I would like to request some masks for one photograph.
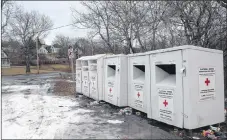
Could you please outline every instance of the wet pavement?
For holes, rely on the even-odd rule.
[[[150,124],[150,121],[141,115],[119,115],[118,113],[120,109],[104,102],[99,103],[93,100],[81,95],[77,97],[71,94],[64,94],[62,97],[55,88],[60,86],[63,84],[56,82],[62,80],[55,77],[59,77],[59,73],[54,73],[50,74],[10,76],[2,76],[2,139],[39,139],[43,138],[48,139],[133,139],[180,139],[180,137],[174,135],[156,126]],[[74,82],[67,80],[63,82],[70,82],[72,87],[73,83]],[[68,92],[63,90],[60,92]],[[59,86],[55,83],[61,84]],[[70,92],[74,92],[72,89]]]

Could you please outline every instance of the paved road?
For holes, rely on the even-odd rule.
[[[57,80],[53,78],[60,75],[57,73],[51,73],[53,74],[48,74],[24,76],[23,75],[17,76],[2,76],[2,138],[17,139],[15,138],[26,139],[42,138],[51,139],[81,139],[79,138],[88,139],[98,138],[107,139],[129,139],[133,138],[152,139],[177,139],[179,138],[157,127],[150,125],[147,119],[140,116],[132,115],[123,116],[118,114],[120,108],[117,108],[105,103],[98,103],[83,96],[76,98],[73,96],[58,96],[53,93],[53,88]]]

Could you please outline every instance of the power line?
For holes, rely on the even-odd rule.
[[[47,31],[53,30],[65,27],[70,26],[75,24],[67,24],[69,25],[65,25],[57,27],[50,29],[46,30],[42,30],[35,33],[37,33]],[[90,29],[88,28],[76,28],[79,29]]]

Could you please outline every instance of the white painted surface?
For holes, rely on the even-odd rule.
[[[168,52],[154,54],[150,56],[150,60],[151,64],[150,63],[151,71],[151,80],[150,107],[149,107],[151,111],[148,112],[148,117],[162,122],[182,128],[183,126],[183,96],[182,75],[180,71],[182,67],[182,57],[181,50],[176,51]],[[162,112],[163,108],[159,108],[162,106],[160,106],[165,100],[172,102],[173,99],[173,103],[170,103],[172,110],[170,108],[166,110],[171,112],[173,113],[168,116],[172,118],[171,119],[167,119],[167,117],[160,117],[160,112]],[[171,99],[166,98],[166,96],[162,98],[160,98],[159,90],[163,91],[168,90],[174,91],[172,96]],[[169,67],[175,65],[175,70],[176,74],[173,73],[174,70],[172,70],[169,68],[164,68],[160,66],[165,66]]]
[[[82,91],[82,74],[81,70],[76,70],[76,91],[77,93],[81,93]]]
[[[89,97],[90,90],[89,89],[89,72],[87,71],[83,71],[82,74],[82,94],[84,94],[84,95]]]
[[[88,61],[89,68],[90,90],[90,97],[96,100],[103,100],[103,88],[104,82],[103,84],[104,79],[103,70],[103,58],[107,55],[105,54],[97,54],[89,57],[91,58]]]
[[[184,127],[189,129],[193,129],[205,126],[220,123],[225,121],[224,112],[224,91],[223,58],[223,54],[216,51],[206,51],[190,49],[186,49],[188,50],[183,50],[183,60],[185,60],[184,65],[186,68],[186,75],[183,79],[184,95],[184,115],[186,116],[184,119]],[[201,101],[200,91],[206,83],[201,87],[203,78],[207,78],[208,74],[211,79],[209,85],[208,83],[208,88],[213,88],[214,86],[215,92],[215,96],[214,96],[208,100]],[[215,72],[205,72],[205,74],[201,80],[199,78],[201,73],[199,73],[199,68],[215,68]]]
[[[174,119],[173,112],[174,114],[173,99],[174,92],[173,90],[165,89],[158,89],[159,99],[159,118],[162,119],[169,121],[173,121]]]
[[[199,68],[199,93],[200,101],[210,100],[211,99],[215,98],[215,68],[209,67],[210,68],[206,67],[202,67],[204,68]]]
[[[147,109],[148,95],[150,92],[150,74],[149,59],[149,55],[139,55],[135,54],[133,55],[129,55],[128,60],[128,102],[129,106],[137,110],[147,113]]]
[[[154,51],[146,54],[150,54],[151,90],[148,105],[148,117],[162,122],[182,128],[190,129],[194,129],[209,125],[211,125],[219,123],[224,122],[224,91],[223,60],[223,56],[222,51],[186,45],[165,50]],[[165,64],[169,65],[171,64],[175,64],[176,70],[176,74],[169,74],[159,67],[154,65],[163,65]],[[160,90],[164,91],[165,90],[172,91],[171,95],[160,97],[159,94]],[[160,118],[160,114],[164,115],[162,110],[161,114],[159,109],[171,112],[167,116],[165,112],[166,118],[171,118],[173,119]],[[168,102],[168,108],[163,104],[165,101]]]
[[[127,64],[127,56],[125,55],[119,54],[121,55],[114,55],[105,57],[104,61],[105,79],[104,78],[105,82],[104,99],[105,101],[117,106],[127,106],[128,104],[127,94],[128,94],[128,81],[127,77],[128,79],[127,71],[128,73]]]

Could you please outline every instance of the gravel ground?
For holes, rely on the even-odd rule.
[[[171,132],[172,127],[149,120],[143,114],[139,115],[131,114],[133,115],[122,115],[118,114],[119,110],[122,109],[103,102],[99,103],[93,100],[80,95],[76,97],[74,96],[75,90],[75,83],[68,79],[61,79],[58,72],[50,74],[9,76],[2,76],[2,139],[39,139],[43,138],[48,139],[100,139],[98,138],[107,139],[147,139],[181,139]]]

